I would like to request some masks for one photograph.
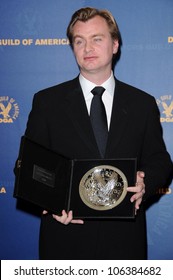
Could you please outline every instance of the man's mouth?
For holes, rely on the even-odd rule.
[[[83,60],[87,61],[91,61],[96,59],[96,56],[88,56],[83,58],[85,59]]]

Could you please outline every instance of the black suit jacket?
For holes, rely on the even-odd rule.
[[[143,170],[145,174],[146,193],[144,198],[146,199],[156,192],[158,187],[164,187],[172,169],[172,164],[163,142],[158,109],[154,98],[140,90],[116,80],[116,84],[113,105],[111,121],[106,151],[105,158],[126,158],[130,157],[137,158],[138,170]],[[40,258],[63,259],[146,259],[146,239],[145,216],[142,204],[135,221],[86,221],[84,225],[71,225],[65,226],[52,219],[51,215],[43,216],[42,220],[40,234]],[[34,96],[32,109],[27,124],[26,135],[31,139],[69,158],[83,159],[100,158],[99,151],[97,147],[79,80],[78,77],[73,80],[61,84],[41,91]]]

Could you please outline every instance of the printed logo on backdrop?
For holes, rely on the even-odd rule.
[[[0,181],[0,197],[7,194],[8,192],[8,190],[9,188],[11,193],[11,189],[14,188],[14,180],[2,180],[4,181]],[[2,177],[0,173],[0,178]]]
[[[7,194],[7,190],[8,188],[11,189],[14,187],[14,181],[13,181],[3,180],[5,181],[0,181],[0,197]],[[0,173],[0,177],[1,179],[1,175]]]
[[[14,98],[12,98],[8,96],[0,96],[0,124],[3,123],[12,123],[18,118],[19,114],[19,107]]]
[[[168,39],[168,43],[173,43],[173,36],[169,36]]]
[[[19,11],[16,15],[16,23],[15,28],[19,31],[16,33],[20,36],[16,38],[9,38],[4,37],[0,38],[0,51],[3,51],[5,47],[11,46],[9,47],[32,46],[65,46],[70,44],[68,39],[65,37],[55,37],[55,38],[51,36],[47,38],[42,38],[36,37],[44,32],[45,32],[45,18],[41,16],[39,12],[35,9],[35,4],[31,7],[27,8],[25,7]]]
[[[4,186],[0,186],[0,196],[2,194],[6,194],[6,188]]]
[[[156,99],[157,104],[160,110],[161,116],[160,118],[161,122],[173,122],[173,100],[172,95],[163,95],[162,97],[161,95],[159,99]]]
[[[35,5],[34,7],[26,8],[22,9],[16,16],[16,24],[19,31],[22,35],[36,35],[41,29],[44,23],[42,21],[45,19],[42,19],[39,13],[35,8]]]

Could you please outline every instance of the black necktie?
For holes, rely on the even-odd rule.
[[[106,114],[105,107],[102,100],[102,95],[105,90],[106,89],[100,86],[97,86],[91,91],[93,94],[94,95],[91,103],[90,116],[92,126],[95,136],[98,147],[103,158],[104,156],[106,147],[108,132],[107,119]]]

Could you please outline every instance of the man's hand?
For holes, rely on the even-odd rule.
[[[68,225],[69,223],[78,224],[84,224],[84,221],[79,219],[73,219],[73,212],[71,211],[70,210],[67,214],[65,210],[62,210],[62,215],[60,216],[53,214],[52,215],[53,218],[57,221],[65,225]],[[48,213],[45,209],[43,212],[43,214],[47,214]]]
[[[136,181],[136,185],[132,187],[128,187],[127,190],[127,191],[135,193],[131,198],[130,201],[133,202],[135,201],[135,211],[136,209],[135,213],[137,213],[137,209],[138,210],[140,205],[142,201],[143,196],[145,192],[145,188],[144,179],[145,175],[143,171],[139,171],[137,172]]]

